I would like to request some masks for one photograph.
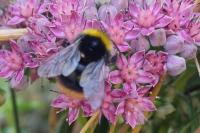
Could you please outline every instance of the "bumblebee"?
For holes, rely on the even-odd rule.
[[[75,40],[74,42],[54,55],[48,59],[39,67],[38,72],[39,77],[56,77],[57,83],[59,88],[61,92],[68,96],[78,99],[86,98],[89,102],[93,109],[97,109],[101,104],[102,100],[104,96],[105,72],[105,66],[111,52],[112,48],[112,44],[110,40],[106,34],[98,30],[94,29],[87,29],[82,32]]]

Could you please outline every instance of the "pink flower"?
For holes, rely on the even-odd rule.
[[[84,30],[86,25],[86,21],[83,16],[82,16],[77,12],[73,11],[72,10],[70,15],[64,15],[63,14],[62,19],[60,19],[56,20],[53,24],[49,26],[51,31],[58,37],[60,38],[64,38],[66,37],[69,42],[73,42],[76,37]]]
[[[144,66],[144,70],[152,73],[155,75],[161,76],[162,75],[166,72],[166,66],[167,58],[168,54],[164,52],[161,51],[156,53],[155,51],[150,51],[146,54],[145,59]]]
[[[141,34],[145,36],[147,35],[148,36],[157,28],[162,28],[166,26],[171,22],[171,18],[161,12],[162,7],[161,3],[157,0],[153,0],[153,2],[149,5],[148,6],[147,0],[143,0],[142,3],[142,5],[136,4],[135,2],[131,2],[129,7],[129,11],[132,16],[132,20],[134,27],[132,30],[132,38],[136,38],[137,37]]]
[[[193,22],[195,23],[191,23],[191,26],[189,30],[190,36],[195,44],[198,46],[200,46],[200,22]]]
[[[70,15],[72,11],[78,12],[79,13],[83,13],[84,9],[86,6],[91,4],[92,2],[93,1],[77,0],[54,0],[56,1],[51,1],[47,7],[48,7],[48,9],[53,16],[57,18],[55,19],[59,19],[63,16],[61,15]]]
[[[186,24],[189,22],[193,14],[193,10],[195,6],[193,0],[166,0],[164,1],[164,5],[163,7],[165,11],[167,14],[168,15],[172,18],[172,20],[168,26],[169,29],[175,32],[179,31],[180,30],[185,29]]]
[[[109,16],[109,14],[104,14],[107,16],[108,16],[106,20],[104,21],[102,21],[102,23],[106,31],[110,38],[118,48],[120,51],[121,52],[125,52],[129,50],[130,50],[130,46],[129,45],[125,39],[126,38],[126,34],[129,30],[126,24],[127,23],[124,23],[123,15],[120,13],[116,15],[113,19],[110,17]]]
[[[10,44],[11,46],[11,51],[5,50],[1,50],[0,53],[0,77],[7,78],[11,80],[11,86],[14,87],[20,84],[20,82],[22,79],[24,75],[24,70],[26,67],[33,68],[37,67],[38,66],[37,62],[36,62],[32,59],[31,55],[27,53],[23,53],[19,47],[18,47],[16,43],[12,41]]]
[[[51,42],[46,42],[48,41],[44,42],[41,42],[37,40],[38,41],[30,41],[29,44],[32,49],[33,50],[35,55],[37,56],[38,60],[43,59],[45,59],[50,58],[48,57],[55,53],[58,52],[59,49],[58,48],[55,43]]]
[[[122,100],[121,101],[118,105],[116,112],[117,115],[119,115],[121,114],[126,122],[128,124],[133,128],[137,125],[141,124],[145,124],[144,123],[146,119],[144,115],[144,112],[150,112],[155,110],[155,107],[153,103],[150,99],[151,98],[145,97],[140,97],[142,96],[137,97],[133,97],[130,95],[126,95],[125,97],[121,97]]]
[[[12,17],[11,18],[8,22],[8,25],[14,25],[19,24],[27,20],[35,14],[37,14],[37,10],[39,9],[39,4],[37,0],[17,0],[17,2],[9,7],[9,12],[10,12]]]
[[[56,107],[54,108],[62,109],[59,111],[63,111],[68,109],[68,116],[67,121],[69,122],[69,126],[70,125],[77,119],[79,114],[80,108],[82,108],[85,116],[87,116],[87,117],[91,115],[92,111],[91,107],[90,106],[86,101],[76,100],[66,96],[62,94],[60,95],[52,101],[51,106]]]
[[[150,73],[144,70],[143,69],[144,58],[145,52],[143,51],[141,51],[134,54],[127,60],[125,56],[123,55],[120,56],[117,61],[117,67],[118,69],[111,72],[110,73],[109,78],[110,76],[110,82],[114,84],[123,84],[123,86],[124,90],[128,93],[135,93],[133,94],[137,95],[136,88],[137,90],[137,84],[148,84],[155,85],[155,77]]]
[[[189,43],[193,43],[197,45],[198,46],[200,46],[200,22],[197,21],[196,23],[194,20],[191,20],[191,21],[187,26],[185,30],[180,31],[180,34],[185,41]],[[198,18],[194,18],[192,19],[196,19]]]
[[[107,119],[108,120],[113,124],[116,122],[116,113],[115,115],[116,108],[113,103],[114,98],[113,97],[111,93],[112,92],[111,88],[111,84],[107,83],[106,86],[105,91],[105,95],[101,108],[101,110],[103,114]]]
[[[32,36],[39,39],[44,38],[42,39],[48,41],[52,41],[56,40],[56,39],[55,35],[51,32],[48,26],[49,24],[50,26],[50,21],[45,17],[33,17],[29,19],[30,21],[27,25],[30,33],[32,33],[28,36]]]
[[[66,16],[63,18],[64,26],[64,31],[65,35],[69,42],[75,41],[73,40],[84,30],[86,22],[86,20],[84,20],[83,16],[81,16],[76,12],[72,12],[70,16]]]

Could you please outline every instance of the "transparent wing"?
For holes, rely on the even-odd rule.
[[[104,96],[105,78],[105,71],[104,69],[105,63],[103,59],[102,60],[88,64],[84,71],[83,72],[81,76],[80,82],[80,86],[83,88],[85,97],[87,98],[91,105],[94,110],[96,110],[101,104]]]
[[[63,74],[65,76],[67,76],[73,72],[76,68],[80,60],[80,53],[78,49],[78,43],[76,42],[65,48],[51,57],[40,66],[38,70],[38,75],[41,77],[54,77]]]

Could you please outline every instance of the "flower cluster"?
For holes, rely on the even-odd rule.
[[[28,68],[36,68],[51,55],[58,52],[65,47],[71,44],[78,35],[85,29],[92,28],[100,30],[106,33],[114,44],[113,56],[117,58],[116,61],[109,64],[109,72],[106,80],[104,100],[98,110],[112,123],[117,122],[117,117],[122,116],[125,122],[129,124],[132,128],[139,124],[143,124],[145,120],[144,112],[154,111],[156,109],[149,94],[158,82],[162,75],[167,73],[172,76],[176,76],[182,73],[186,68],[186,60],[196,58],[197,48],[200,44],[200,27],[199,14],[194,12],[195,3],[191,0],[112,0],[103,2],[91,0],[18,0],[8,7],[6,15],[9,19],[6,26],[15,27],[26,27],[29,32],[15,42],[11,42],[9,47],[2,47],[0,51],[0,77],[11,79],[11,85],[15,86],[19,84],[24,74],[24,70]],[[78,116],[80,108],[86,117],[90,116],[97,110],[93,110],[86,99],[81,100],[73,99],[62,94],[52,101],[52,106],[64,110],[69,110],[67,119],[70,124],[75,121]]]

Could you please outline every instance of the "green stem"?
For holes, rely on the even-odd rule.
[[[11,96],[12,105],[13,111],[13,115],[15,123],[16,133],[20,133],[19,119],[17,107],[17,103],[16,99],[15,90],[12,88],[10,88]]]

